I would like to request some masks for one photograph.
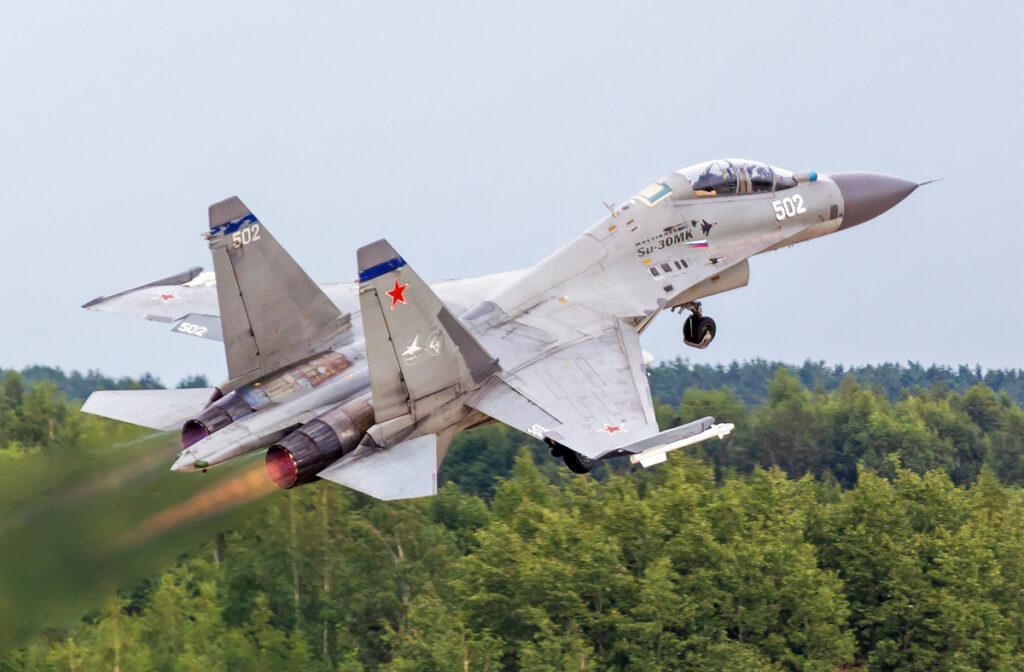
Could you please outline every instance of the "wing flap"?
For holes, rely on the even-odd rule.
[[[496,419],[536,437],[553,440],[589,458],[596,458],[658,433],[636,330],[621,320],[613,320],[594,336],[553,351],[539,359],[484,385],[467,404]]]
[[[527,433],[536,438],[543,439],[546,432],[564,423],[554,417],[503,380],[496,378],[485,386],[469,400],[468,405],[497,420]]]
[[[121,421],[163,431],[167,431],[180,428],[184,421],[197,414],[205,407],[216,390],[212,388],[191,388],[187,389],[157,390],[118,390],[93,392],[82,406],[81,411]]]

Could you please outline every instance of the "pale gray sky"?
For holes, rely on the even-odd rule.
[[[643,339],[659,360],[682,355],[703,363],[755,358],[860,363],[904,360],[1024,367],[1021,186],[1024,163],[1021,3],[835,3],[603,3],[177,2],[3,3],[0,7],[0,224],[2,235],[0,367],[41,363],[129,376],[150,370],[169,384],[194,371],[220,380],[225,370],[220,345],[173,335],[166,326],[80,310],[84,301],[211,261],[202,239],[208,203],[238,194],[315,279],[352,280],[356,247],[384,236],[427,278],[471,276],[530,265],[603,215],[602,201],[619,202],[671,170],[719,156],[755,158],[795,170],[871,170],[919,180],[944,176],[877,220],[844,233],[753,259],[749,287],[705,301],[720,330],[715,344],[706,352],[685,348],[679,337],[682,319],[663,315]]]

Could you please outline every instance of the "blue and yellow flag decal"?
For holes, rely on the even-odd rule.
[[[667,185],[663,183],[656,183],[647,187],[637,194],[637,198],[643,202],[649,207],[652,207],[671,194],[671,188]]]

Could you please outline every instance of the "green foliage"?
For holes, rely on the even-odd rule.
[[[886,473],[890,456],[919,475],[935,469],[945,471],[957,485],[972,482],[986,465],[1005,483],[1021,483],[1024,470],[1024,412],[1004,393],[998,395],[981,383],[967,389],[964,395],[947,391],[941,395],[920,391],[892,403],[878,389],[868,389],[849,376],[833,392],[807,390],[790,370],[778,368],[768,386],[766,402],[748,408],[731,389],[688,390],[678,406],[658,406],[659,423],[669,427],[706,415],[738,425],[727,439],[703,443],[698,448],[713,462],[719,474],[735,472],[749,473],[755,465],[765,468],[777,466],[794,478],[809,472],[820,478],[836,478],[845,488],[854,486],[860,466]]]
[[[67,633],[52,632],[0,662],[4,670],[84,669],[123,669],[188,670],[281,669],[418,671],[423,670],[846,670],[1021,669],[1024,654],[1024,496],[985,470],[972,488],[957,487],[939,470],[921,476],[891,464],[891,479],[864,471],[852,489],[763,470],[717,483],[710,468],[691,458],[674,456],[649,479],[612,474],[602,481],[576,476],[553,485],[525,451],[516,458],[512,475],[498,484],[491,504],[446,485],[437,499],[385,504],[325,483],[290,491],[233,531],[185,559],[132,596],[115,599]]]
[[[0,564],[15,578],[46,576],[63,589],[95,581],[104,596],[97,609],[75,624],[65,619],[0,660],[0,670],[344,670],[348,671],[515,670],[1011,670],[1024,668],[1024,495],[1017,487],[1024,471],[1024,414],[1010,396],[981,384],[929,386],[891,398],[884,385],[867,386],[853,377],[809,386],[799,375],[779,368],[765,382],[763,402],[751,404],[730,388],[694,389],[656,408],[659,422],[668,426],[707,415],[738,424],[730,438],[705,443],[689,456],[677,453],[651,471],[634,471],[620,461],[596,477],[568,475],[543,445],[497,424],[459,436],[441,474],[446,483],[436,498],[386,503],[322,482],[275,495],[186,556],[169,569],[116,596],[94,548],[76,541],[90,531],[74,529],[63,516],[33,537],[24,521],[46,521],[33,499],[58,496],[88,455],[98,454],[97,445],[140,440],[143,432],[79,413],[54,387],[10,372],[0,382],[0,465],[8,476],[0,506]],[[16,580],[0,584],[0,606],[31,621],[41,613],[67,609],[28,584],[25,602]],[[124,532],[113,525],[139,494],[100,507],[101,540]],[[139,471],[137,489],[170,495],[174,484],[203,482],[176,475],[166,482]],[[111,558],[121,564],[144,551],[140,544]],[[57,465],[68,473],[35,474],[37,464]],[[72,501],[97,503],[73,488]]]
[[[190,375],[180,380],[176,386],[177,389],[192,388],[205,388],[210,387],[210,383],[205,375]]]
[[[934,471],[923,477],[901,469],[892,481],[864,473],[857,487],[817,512],[821,525],[816,535],[822,563],[842,578],[852,610],[851,624],[862,656],[873,670],[994,669],[1019,669],[1024,662],[1024,594],[1021,569],[1024,565],[1024,502],[1019,491],[1002,489],[990,472],[984,473],[972,489],[955,488],[945,475]]]
[[[34,384],[49,380],[66,398],[84,400],[92,391],[107,389],[163,389],[163,384],[150,373],[144,373],[137,379],[126,377],[116,379],[108,377],[95,370],[90,370],[83,374],[77,371],[67,374],[59,367],[51,367],[35,365],[22,369],[20,373],[27,383]],[[16,372],[0,370],[0,377]]]
[[[455,484],[465,491],[480,494],[488,498],[493,496],[497,480],[511,472],[516,457],[522,448],[526,448],[551,478],[557,478],[561,470],[561,462],[550,458],[550,450],[544,443],[502,424],[494,423],[456,435],[439,473],[439,482]]]

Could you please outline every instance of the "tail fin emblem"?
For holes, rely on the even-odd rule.
[[[394,288],[384,293],[392,299],[390,309],[392,312],[398,303],[405,304],[407,303],[404,297],[404,290],[408,287],[409,283],[399,285],[398,277],[397,274],[394,278]]]
[[[411,342],[406,347],[401,354],[406,364],[411,366],[415,364],[424,348],[418,344],[419,335],[417,334]]]

